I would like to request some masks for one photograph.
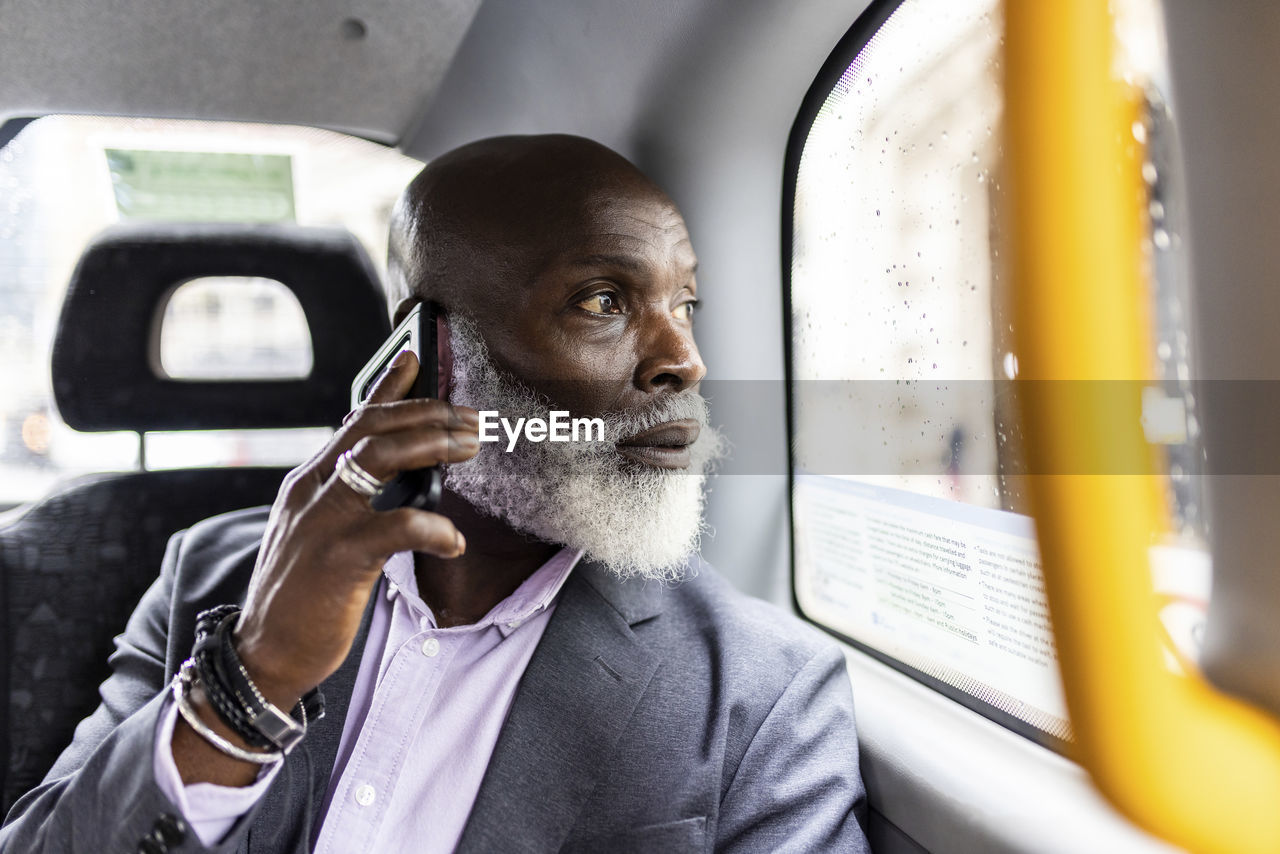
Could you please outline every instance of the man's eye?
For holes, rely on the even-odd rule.
[[[621,313],[621,308],[616,295],[607,292],[595,294],[581,301],[577,305],[587,311],[595,314],[608,315]]]
[[[692,320],[695,308],[698,303],[697,299],[678,305],[672,314],[677,318],[683,320]]]

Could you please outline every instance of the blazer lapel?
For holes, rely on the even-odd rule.
[[[308,726],[307,736],[286,760],[276,780],[266,792],[249,834],[248,850],[255,853],[306,852],[311,850],[315,830],[322,817],[319,813],[328,785],[361,661],[375,604],[383,592],[384,582],[380,579],[371,596],[349,654],[337,671],[320,685],[326,703],[324,717]]]
[[[658,666],[660,660],[640,644],[630,627],[659,613],[662,587],[656,583],[622,582],[597,564],[587,563],[576,568],[566,584],[552,618],[524,674],[457,849],[460,854],[502,851],[557,851],[571,829],[581,807]]]

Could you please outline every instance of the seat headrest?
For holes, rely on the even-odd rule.
[[[81,431],[285,428],[337,425],[348,410],[350,381],[391,331],[384,296],[368,256],[347,230],[282,225],[164,224],[112,226],[90,242],[72,276],[53,343],[52,374],[55,401],[66,424]],[[313,366],[307,378],[285,380],[182,380],[164,377],[158,368],[159,326],[167,300],[178,285],[199,277],[264,277],[284,284],[299,301],[311,335]]]

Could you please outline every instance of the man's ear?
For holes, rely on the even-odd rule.
[[[446,401],[450,400],[453,358],[450,335],[450,329],[447,317],[442,309],[437,312],[436,325],[437,339],[438,391],[440,400]]]
[[[397,327],[405,318],[413,308],[421,302],[419,298],[412,296],[403,298],[397,305],[394,310],[391,324],[392,328]]]

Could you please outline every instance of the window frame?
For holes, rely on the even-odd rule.
[[[948,698],[1040,746],[1067,757],[1072,753],[1071,743],[1043,730],[942,680],[901,661],[875,647],[848,636],[806,614],[798,600],[796,553],[797,524],[795,508],[797,475],[795,464],[794,443],[797,436],[793,387],[793,357],[792,276],[796,190],[802,156],[813,125],[821,109],[846,71],[906,0],[872,0],[832,50],[807,90],[789,133],[784,161],[781,220],[781,255],[783,298],[783,338],[787,442],[789,561],[789,595],[792,607],[801,618],[842,642]]]

